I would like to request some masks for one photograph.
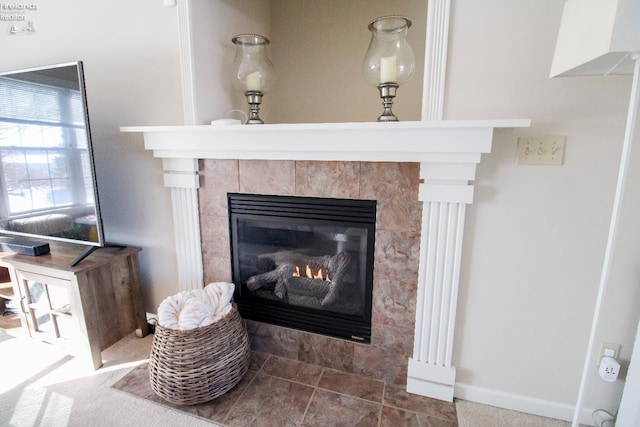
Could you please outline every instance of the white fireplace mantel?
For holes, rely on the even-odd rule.
[[[512,120],[423,121],[382,123],[376,122],[289,124],[194,126],[163,126],[121,127],[122,132],[140,132],[144,134],[145,148],[153,151],[155,156],[161,158],[297,160],[338,161],[451,162],[465,162],[478,163],[480,154],[490,152],[493,128],[505,128],[526,127],[530,125],[530,120]]]
[[[165,186],[171,187],[180,290],[197,289],[203,287],[203,272],[197,192],[199,185],[198,159],[400,162],[416,162],[421,164],[419,198],[423,205],[413,357],[408,362],[407,391],[448,401],[453,399],[455,368],[452,364],[453,339],[466,205],[472,202],[476,165],[481,161],[481,154],[490,152],[494,129],[529,127],[530,119],[510,120],[434,121],[384,123],[371,122],[343,123],[192,126],[123,127],[120,131],[143,133],[145,148],[163,160]]]

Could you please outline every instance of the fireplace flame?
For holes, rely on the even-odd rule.
[[[305,269],[304,276],[308,278],[319,280],[324,280],[330,282],[331,280],[327,273],[326,275],[321,268],[314,274],[310,266],[306,264]],[[295,270],[292,274],[292,277],[301,277],[300,267],[296,265]]]

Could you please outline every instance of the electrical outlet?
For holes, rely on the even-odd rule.
[[[621,345],[619,344],[604,342],[600,344],[599,357],[598,355],[597,363],[599,364],[602,359],[602,358],[606,356],[605,351],[605,350],[609,349],[614,351],[613,358],[618,359],[620,351]]]
[[[541,137],[519,137],[517,149],[517,165],[563,165],[566,138],[563,136],[543,136]]]

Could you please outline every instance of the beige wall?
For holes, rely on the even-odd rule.
[[[240,0],[217,0],[215,1],[191,1],[193,28],[197,28],[197,36],[193,38],[194,82],[194,96],[196,111],[195,124],[208,124],[213,120],[227,117],[234,118],[243,118],[236,113],[230,113],[234,108],[243,111],[247,111],[246,101],[242,95],[233,90],[231,83],[231,71],[236,49],[230,40],[234,35],[244,33],[257,33],[270,37],[270,1]]]
[[[459,380],[471,395],[536,406],[535,398],[554,404],[558,411],[575,404],[597,295],[619,163],[631,82],[630,76],[612,77],[548,78],[564,1],[486,1],[461,0],[453,2],[445,119],[504,118],[532,118],[531,129],[497,132],[491,155],[484,156],[477,173],[475,202],[468,210],[454,358]],[[640,158],[636,149],[631,165],[631,177],[611,279],[596,340],[622,343],[622,360],[629,360],[639,313],[640,291],[638,200]],[[564,166],[517,166],[514,161],[517,136],[562,135],[568,138]],[[616,411],[624,381],[607,383],[597,378],[597,362],[594,358],[584,403],[587,408]]]
[[[238,33],[257,33],[267,36],[271,40],[268,50],[275,69],[277,81],[275,87],[264,96],[260,116],[267,123],[333,122],[367,121],[374,120],[383,112],[377,88],[367,85],[362,75],[361,67],[370,39],[369,22],[380,15],[399,14],[409,17],[414,22],[409,32],[409,41],[416,57],[416,73],[410,82],[400,88],[393,110],[401,120],[419,120],[421,115],[422,80],[424,56],[427,1],[423,0],[348,0],[299,1],[295,0],[274,0],[257,2],[249,0],[219,0],[215,2],[192,2],[194,26],[198,30],[194,41],[194,50],[197,117],[196,124],[208,124],[211,120],[226,116],[242,118],[231,110],[236,109],[246,112],[248,108],[244,96],[231,88],[231,69],[235,52],[231,38]]]
[[[278,79],[276,86],[271,94],[265,96],[264,108],[275,123],[374,121],[383,111],[378,89],[367,84],[362,74],[362,63],[370,41],[370,33],[366,27],[376,17],[394,14],[408,17],[414,23],[407,34],[416,58],[416,72],[413,78],[399,89],[393,110],[400,120],[419,120],[421,116],[422,84],[424,57],[427,2],[423,0],[418,1],[358,0],[325,0],[321,1],[271,0],[272,36],[271,52]]]

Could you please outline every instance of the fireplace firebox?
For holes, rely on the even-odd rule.
[[[234,298],[243,318],[370,344],[376,205],[376,201],[343,199],[228,193],[232,279],[236,286]]]

